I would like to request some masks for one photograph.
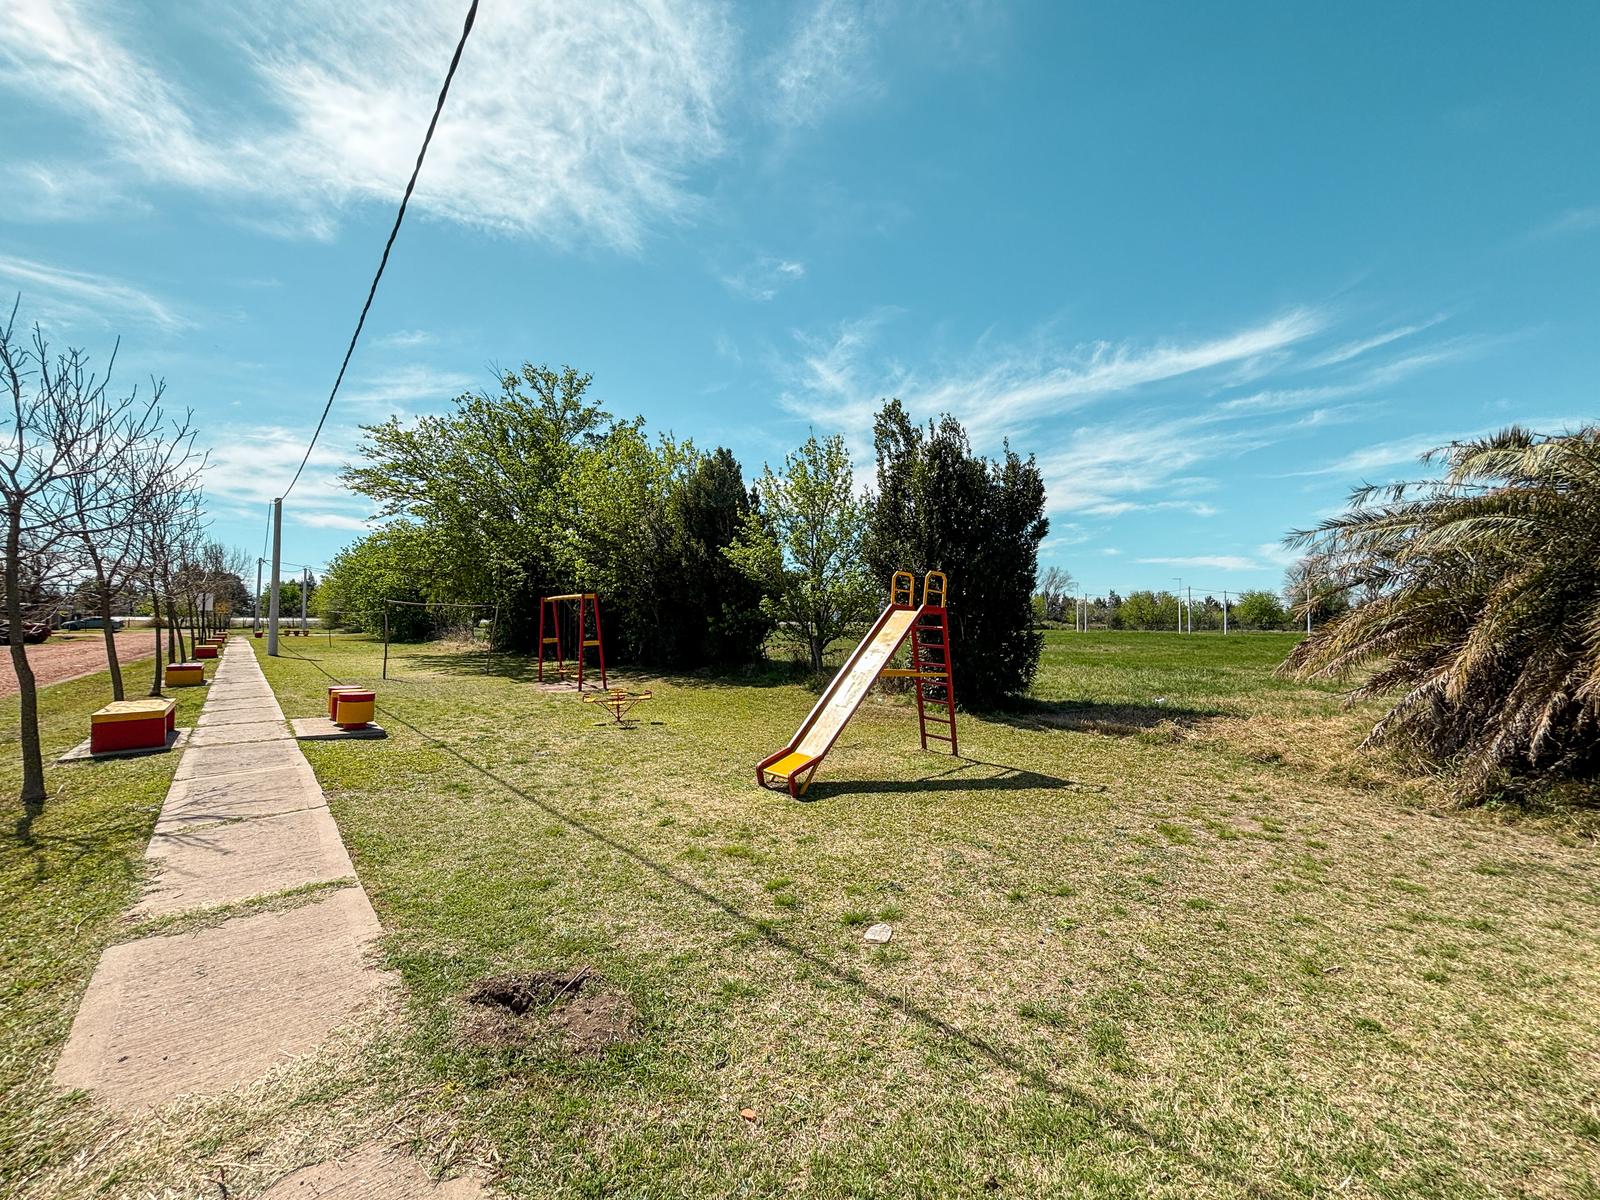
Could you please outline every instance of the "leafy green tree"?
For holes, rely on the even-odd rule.
[[[389,599],[420,603],[436,599],[437,569],[430,561],[434,541],[427,530],[411,521],[396,521],[371,533],[337,554],[311,598],[319,617],[352,629],[378,633],[384,628],[385,600]],[[391,640],[419,641],[435,635],[434,623],[427,609],[397,605],[388,609]]]
[[[950,578],[949,609],[956,694],[963,703],[986,707],[1027,691],[1037,670],[1044,638],[1034,624],[1032,597],[1038,572],[1037,549],[1048,528],[1043,480],[1032,457],[1025,461],[1008,447],[996,461],[974,454],[962,425],[948,414],[924,427],[913,423],[899,400],[890,400],[877,414],[874,431],[878,478],[870,509],[868,563],[873,577],[887,583],[894,570],[944,570]]]
[[[842,634],[871,615],[880,590],[867,570],[862,547],[868,507],[855,495],[852,467],[841,436],[833,436],[820,443],[813,434],[797,452],[787,455],[781,475],[766,467],[756,487],[761,507],[745,513],[739,532],[723,553],[751,584],[764,590],[763,610],[771,620],[789,626],[806,644],[812,670],[821,672],[827,647]]]
[[[346,471],[343,482],[378,503],[378,515],[407,517],[428,531],[431,559],[442,567],[435,600],[477,603],[497,599],[502,604],[497,636],[510,648],[532,647],[539,595],[570,591],[576,582],[580,544],[574,534],[580,461],[616,427],[607,413],[586,396],[592,378],[573,369],[524,364],[520,371],[502,375],[497,395],[483,392],[457,397],[449,414],[424,416],[407,425],[396,418],[365,428],[361,464]]]
[[[1121,629],[1151,631],[1177,629],[1180,607],[1178,597],[1170,592],[1164,591],[1136,590],[1120,601],[1116,609],[1116,626]]]
[[[1288,615],[1276,596],[1271,592],[1263,590],[1252,590],[1242,594],[1231,610],[1231,619],[1241,627],[1262,630],[1282,629],[1288,619]]]
[[[759,524],[759,508],[753,493],[745,487],[740,467],[730,450],[722,448],[700,459],[669,497],[666,518],[666,539],[659,558],[668,567],[659,583],[660,592],[671,611],[661,625],[665,657],[670,665],[726,665],[747,662],[757,658],[772,627],[772,619],[762,606],[766,585],[741,573],[724,553],[753,515]]]
[[[1357,679],[1355,697],[1397,697],[1366,740],[1403,746],[1430,763],[1457,766],[1467,797],[1483,797],[1512,784],[1595,777],[1600,770],[1600,425],[1549,438],[1513,426],[1493,436],[1451,445],[1427,457],[1445,464],[1443,477],[1356,490],[1348,511],[1292,539],[1314,553],[1337,584],[1365,598],[1298,645],[1282,670],[1302,678]]]

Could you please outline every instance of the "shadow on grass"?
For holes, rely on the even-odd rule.
[[[526,791],[493,770],[472,760],[451,744],[413,724],[391,707],[379,706],[379,713],[458,761],[464,767],[568,827],[632,861],[740,925],[773,947],[836,981],[853,988],[889,1012],[898,1013],[963,1046],[977,1056],[1014,1076],[1022,1085],[1068,1103],[1158,1151],[1167,1153],[1259,1200],[1275,1200],[1285,1194],[1260,1185],[1233,1168],[1162,1133],[1083,1088],[1026,1063],[1016,1050],[946,1019],[902,993],[890,993],[849,968],[836,963],[774,928],[770,921],[755,918],[703,884],[652,858],[625,840]],[[318,664],[308,663],[332,679]]]
[[[832,674],[814,676],[804,664],[769,662],[750,667],[682,672],[644,668],[636,664],[608,665],[608,677],[632,682],[651,680],[686,688],[755,688],[806,685],[819,693]],[[402,669],[443,671],[455,674],[502,678],[515,683],[538,683],[538,661],[532,656],[473,648],[416,654],[410,654],[391,645],[390,676],[395,674],[397,658],[403,658]],[[599,678],[598,669],[592,661],[585,666],[585,683]],[[546,661],[546,683],[552,682],[554,667]],[[408,648],[429,644],[408,644]]]
[[[1220,709],[1199,709],[1170,704],[1127,704],[1074,701],[1035,700],[1030,698],[1004,709],[989,710],[977,715],[988,721],[1031,730],[1064,730],[1120,736],[1128,736],[1166,726],[1194,728],[1227,715]]]
[[[1086,784],[1025,769],[961,756],[955,766],[920,778],[904,780],[820,780],[812,784],[801,799],[808,803],[842,796],[918,792],[1008,790],[1062,790],[1104,792],[1104,786]]]

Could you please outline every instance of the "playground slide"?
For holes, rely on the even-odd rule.
[[[810,777],[881,672],[887,666],[921,614],[923,608],[894,605],[886,608],[822,695],[787,747],[758,764],[757,783],[767,787],[784,787],[798,797],[809,785]]]

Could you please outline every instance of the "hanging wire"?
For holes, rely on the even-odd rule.
[[[328,399],[300,464],[282,496],[287,498],[300,477],[319,438],[350,362],[402,223],[425,157],[468,37],[473,27],[478,7],[478,0],[472,0],[458,41],[411,175],[406,187],[377,269]]]

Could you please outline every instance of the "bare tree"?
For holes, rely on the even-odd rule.
[[[53,357],[41,330],[35,325],[31,339],[19,338],[15,327],[20,296],[0,334],[0,382],[11,405],[0,440],[0,503],[4,510],[4,581],[10,652],[19,688],[19,738],[22,766],[20,835],[26,837],[45,803],[46,793],[38,719],[37,683],[25,650],[25,587],[30,581],[42,591],[46,575],[58,571],[64,576],[74,564],[80,513],[97,524],[114,505],[110,477],[95,479],[117,446],[116,433],[133,401],[112,399],[105,379],[90,371],[86,355],[74,348]]]
[[[1038,581],[1038,592],[1045,604],[1045,615],[1047,619],[1058,620],[1064,619],[1065,605],[1069,597],[1074,593],[1076,585],[1072,575],[1063,568],[1051,566],[1041,574]]]
[[[191,413],[167,427],[160,402],[165,385],[153,379],[150,399],[140,405],[132,395],[99,460],[84,463],[69,484],[82,554],[102,624],[114,700],[123,700],[125,693],[113,626],[112,599],[126,591],[140,562],[145,510],[154,497],[175,487],[185,491],[196,483],[205,459],[194,451]]]

